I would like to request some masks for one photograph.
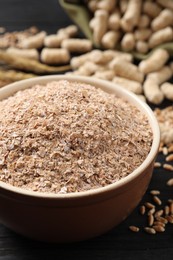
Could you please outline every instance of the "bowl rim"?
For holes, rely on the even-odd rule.
[[[86,197],[96,195],[110,191],[110,192],[119,188],[130,182],[139,176],[152,162],[155,158],[158,152],[160,141],[160,129],[156,118],[153,112],[149,106],[144,102],[138,98],[135,94],[129,91],[115,83],[104,80],[91,77],[79,76],[68,75],[62,74],[63,75],[58,75],[40,76],[28,79],[18,81],[5,86],[0,89],[0,96],[5,93],[6,97],[0,99],[0,101],[12,95],[18,91],[31,87],[37,84],[45,84],[51,81],[67,80],[71,81],[75,81],[79,82],[93,85],[100,88],[104,87],[104,91],[109,92],[115,92],[119,96],[124,96],[126,100],[130,102],[132,101],[134,105],[138,107],[143,113],[147,115],[153,134],[153,139],[150,151],[143,163],[127,176],[111,184],[101,187],[85,191],[66,193],[58,193],[56,194],[52,193],[36,192],[31,190],[27,190],[22,188],[13,186],[2,181],[0,181],[0,190],[4,190],[18,194],[24,195],[30,197],[43,198],[64,200],[65,199],[77,199]]]

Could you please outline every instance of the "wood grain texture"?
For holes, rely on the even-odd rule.
[[[9,230],[0,224],[0,259],[4,260],[51,259],[56,259],[109,260],[122,260],[120,259],[133,260],[137,259],[146,260],[150,259],[155,260],[168,260],[173,258],[173,225],[169,224],[164,233],[153,235],[146,234],[143,230],[138,233],[133,233],[128,230],[128,225],[138,225],[142,227],[146,225],[146,218],[138,214],[138,207],[123,223],[106,234],[88,241],[73,244],[59,245],[42,243],[29,240],[18,235]],[[9,31],[25,29],[30,26],[35,25],[44,30],[50,33],[55,33],[59,27],[60,28],[70,24],[70,20],[69,19],[60,7],[57,0],[29,0],[0,0],[0,26],[5,26]],[[165,201],[169,198],[173,198],[173,191],[171,187],[167,187],[166,183],[169,178],[173,177],[173,173],[171,173],[162,169],[154,169],[153,177],[148,190],[142,201],[150,200],[151,196],[148,192],[152,189],[159,189],[161,192],[160,198]],[[159,160],[163,159],[160,155]]]

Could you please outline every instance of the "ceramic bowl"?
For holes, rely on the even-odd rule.
[[[17,82],[4,87],[0,89],[0,98],[1,100],[14,94],[16,91],[28,88],[36,84],[44,84],[51,81],[65,79],[81,82],[88,83],[100,88],[109,93],[114,93],[118,96],[126,99],[140,109],[147,117],[153,133],[153,140],[150,152],[147,157],[139,167],[126,177],[116,182],[105,187],[77,193],[61,194],[49,194],[30,191],[12,186],[0,181],[0,222],[14,231],[27,237],[38,240],[50,242],[70,242],[84,240],[104,233],[116,226],[128,216],[139,203],[147,189],[152,175],[154,162],[158,152],[160,137],[159,127],[156,119],[151,109],[142,101],[138,99],[135,95],[112,83],[98,79],[86,77],[58,75],[59,76],[48,76],[38,77]]]

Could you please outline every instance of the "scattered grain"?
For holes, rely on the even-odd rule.
[[[171,171],[173,171],[173,166],[170,164],[164,163],[163,166],[164,169]]]
[[[155,208],[155,205],[149,202],[145,202],[145,206],[149,209]]]
[[[139,209],[141,215],[144,215],[146,211],[146,209],[144,205],[142,205]]]
[[[173,215],[173,203],[170,203],[170,214]]]
[[[165,216],[169,215],[170,209],[168,205],[166,205],[164,209],[164,212]]]
[[[139,227],[135,226],[129,226],[129,229],[133,232],[139,232],[140,228],[139,230]]]
[[[154,217],[151,213],[148,217],[148,225],[151,226],[153,225],[154,221]]]
[[[165,217],[170,224],[173,224],[173,216],[171,215],[169,215]]]
[[[165,148],[164,146],[162,150],[163,154],[163,155],[167,155],[168,153],[168,149],[165,145]]]
[[[144,230],[149,234],[156,234],[156,232],[154,228],[150,227],[145,227]]]
[[[163,223],[159,221],[154,221],[153,225],[158,226],[165,227],[165,223]]]
[[[173,186],[173,178],[172,178],[168,180],[167,183],[168,186]]]
[[[159,162],[155,162],[154,165],[155,168],[160,168],[161,167],[161,163]]]
[[[160,195],[160,191],[158,190],[151,190],[150,193],[152,195]]]
[[[162,209],[157,211],[156,211],[154,215],[155,218],[160,217],[163,215],[164,211]]]
[[[153,215],[154,214],[156,209],[154,208],[156,207],[153,208],[149,210],[147,215],[150,216],[148,215]]]
[[[164,159],[168,162],[173,161],[173,154],[171,154],[169,155]]]
[[[157,205],[161,205],[162,203],[162,202],[159,198],[159,197],[155,195],[154,197],[153,195],[153,200]]]
[[[155,219],[158,221],[163,223],[166,224],[168,223],[167,219],[163,217],[156,217]]]
[[[165,228],[159,225],[154,225],[152,228],[157,232],[164,232],[165,230]]]

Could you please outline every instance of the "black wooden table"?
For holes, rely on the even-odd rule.
[[[173,259],[173,225],[169,225],[164,233],[154,235],[150,235],[142,231],[138,233],[133,233],[128,230],[129,225],[134,224],[141,226],[141,227],[146,225],[146,218],[140,216],[137,208],[123,223],[109,232],[99,237],[86,241],[78,243],[65,245],[47,244],[33,241],[20,236],[9,230],[0,224],[0,259],[6,260],[29,259],[91,259],[89,260],[106,259],[110,260],[113,259],[129,259],[133,260],[138,259],[166,260]],[[55,33],[58,28],[69,25],[71,22],[67,16],[60,7],[57,0],[0,0],[0,27],[2,26],[6,27],[8,31],[20,30],[25,29],[35,24],[39,29],[43,29],[50,33]],[[161,193],[160,197],[164,202],[169,198],[173,198],[173,189],[166,186],[166,181],[171,177],[173,177],[173,173],[161,169],[155,169],[153,175],[149,188],[143,200],[146,201],[150,199],[149,191],[154,188],[160,189]],[[160,155],[158,160],[162,161],[163,157]]]

